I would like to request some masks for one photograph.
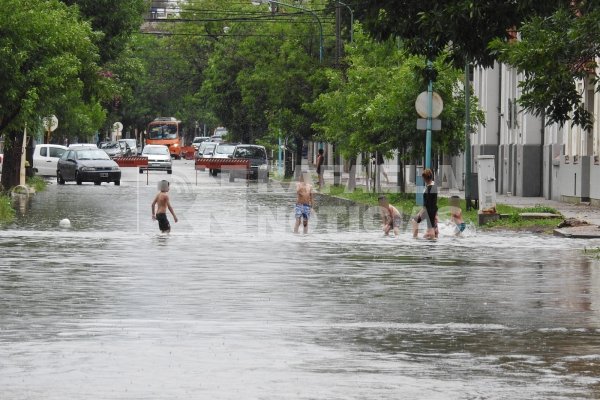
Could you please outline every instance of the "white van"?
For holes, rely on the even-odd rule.
[[[33,155],[33,169],[38,175],[45,176],[56,176],[57,170],[57,161],[67,149],[65,146],[52,144],[36,144]]]

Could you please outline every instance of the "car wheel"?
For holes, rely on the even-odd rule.
[[[140,168],[139,171],[140,174],[143,174],[144,170],[143,172],[143,169]]]
[[[114,180],[114,185],[116,186],[120,186],[120,180],[116,180],[115,182]]]
[[[167,170],[168,175],[169,174],[172,174],[172,170],[168,169],[170,170]]]
[[[101,185],[101,182],[100,181],[96,181],[95,180],[94,185]]]
[[[211,173],[211,175],[216,177],[217,175],[217,170],[215,169],[213,169]]]
[[[62,177],[60,173],[60,172],[57,171],[57,182],[59,185],[63,185],[65,184],[65,180]]]
[[[79,175],[79,172],[76,172],[75,177],[76,183],[77,185],[81,185],[82,183],[82,181]]]

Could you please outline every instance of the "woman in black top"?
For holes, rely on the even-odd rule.
[[[423,201],[424,207],[413,219],[412,226],[413,224],[413,237],[417,237],[418,233],[418,225],[424,218],[427,223],[427,230],[423,238],[433,239],[437,237],[437,188],[433,179],[433,172],[429,169],[425,169],[422,174],[422,176],[425,182],[426,186],[423,196]]]

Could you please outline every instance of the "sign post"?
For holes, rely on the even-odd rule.
[[[440,115],[443,110],[443,101],[439,94],[431,90],[432,86],[432,81],[430,81],[428,91],[419,94],[415,102],[415,106],[417,113],[424,119],[417,119],[417,129],[422,130],[426,130],[426,155],[425,168],[431,168],[431,139],[432,130],[441,130],[441,121],[436,118]]]
[[[58,120],[56,116],[55,115],[51,115],[51,116],[43,118],[43,124],[45,131],[46,134],[44,140],[44,144],[48,144],[50,142],[51,136],[51,132],[53,132],[58,126]]]
[[[425,168],[431,168],[431,152],[432,130],[441,130],[441,120],[437,119],[443,110],[443,101],[439,94],[432,90],[432,81],[430,78],[428,87],[428,91],[419,94],[415,102],[415,107],[417,112],[423,119],[417,119],[417,130],[426,130],[426,145]],[[416,189],[416,201],[418,205],[422,205],[422,197],[419,195],[421,191]],[[421,183],[421,185],[417,184],[417,187],[422,187],[422,181],[418,175],[415,179],[417,183]]]

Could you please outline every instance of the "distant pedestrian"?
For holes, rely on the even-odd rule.
[[[318,155],[316,161],[316,171],[318,175],[318,182],[317,187],[320,191],[324,184],[323,174],[324,170],[323,166],[324,160],[324,152],[323,148],[318,150]]]
[[[304,234],[308,233],[308,221],[310,218],[311,212],[313,205],[313,195],[312,186],[309,182],[310,178],[308,173],[303,173],[299,176],[296,188],[297,197],[295,207],[295,219],[294,233],[298,233],[300,224],[303,223],[303,232]]]
[[[422,176],[425,182],[426,186],[423,196],[423,207],[416,216],[412,218],[413,237],[418,237],[418,226],[421,221],[425,220],[427,224],[427,230],[423,238],[430,239],[437,238],[438,234],[437,223],[437,188],[433,179],[433,173],[431,169],[425,169],[422,174]]]
[[[160,231],[164,233],[169,233],[171,228],[166,213],[167,209],[169,210],[174,219],[176,224],[178,220],[170,203],[170,200],[168,195],[169,187],[169,182],[165,180],[159,181],[159,192],[156,196],[151,206],[152,210],[152,219],[158,221]]]
[[[378,168],[380,172],[385,178],[387,184],[389,184],[389,178],[386,171],[384,166],[385,162],[385,160],[382,154],[383,153],[377,152],[377,155],[376,160]]]
[[[450,209],[451,222],[455,224],[455,235],[457,236],[461,234],[465,230],[466,226],[462,214],[462,210],[460,206],[460,200],[458,196],[452,196],[449,201]]]
[[[401,222],[401,214],[398,209],[390,204],[388,200],[385,196],[379,196],[378,201],[382,218],[382,224],[384,233],[387,237],[392,229],[394,233],[397,237],[399,234],[399,229]]]

